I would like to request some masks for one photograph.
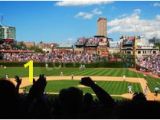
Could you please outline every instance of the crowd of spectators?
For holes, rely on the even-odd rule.
[[[81,53],[77,54],[72,51],[63,53],[64,52],[54,51],[50,53],[4,53],[3,56],[3,61],[16,62],[24,62],[30,60],[32,60],[36,62],[54,62],[71,63],[75,62],[82,63],[89,63],[94,62],[99,58],[96,55],[87,53]]]
[[[156,55],[154,55],[143,57],[141,57],[137,58],[137,63],[140,67],[140,70],[143,71],[149,71],[153,73],[154,74],[159,75],[160,73],[160,54]]]
[[[33,60],[35,62],[54,62],[71,63],[75,63],[73,62],[82,63],[88,63],[97,62],[100,58],[99,56],[93,53],[77,53],[73,51],[63,52],[63,50],[59,51],[60,50],[53,50],[52,52],[48,53],[39,53],[26,49],[28,48],[22,48],[25,46],[18,46],[14,43],[9,44],[4,42],[5,43],[0,43],[0,60],[8,62],[25,62],[29,60]],[[77,40],[77,44],[80,45],[86,45],[91,46],[98,45],[98,44],[100,41],[100,39],[98,38],[81,38]],[[24,51],[26,52],[23,52]]]
[[[86,44],[87,45],[98,45],[99,41],[99,39],[95,38],[89,38]]]
[[[16,42],[6,43],[8,42],[2,42],[4,43],[0,43],[0,50],[4,51],[7,50],[26,50],[28,49],[24,46],[18,45],[17,44]]]
[[[0,44],[0,50],[8,50],[12,49],[11,45],[4,43],[2,44]]]
[[[76,45],[90,46],[98,46],[99,43],[102,42],[107,44],[107,39],[103,38],[99,38],[96,37],[92,38],[80,38],[77,40]]]
[[[88,87],[93,90],[97,97],[95,100],[91,93],[87,93],[83,94],[83,91],[78,88],[74,87],[66,88],[61,90],[57,96],[50,96],[45,93],[45,88],[47,84],[46,78],[42,74],[37,80],[33,80],[33,84],[30,89],[28,94],[19,94],[19,88],[22,81],[17,75],[15,79],[16,81],[16,85],[9,81],[4,79],[0,80],[0,118],[54,118],[52,119],[60,118],[64,119],[65,118],[98,118],[154,118],[160,118],[159,110],[160,106],[160,103],[155,101],[151,102],[147,101],[145,97],[142,93],[134,93],[132,100],[116,101],[105,91],[92,80],[91,78],[87,77],[81,79],[80,84]]]
[[[76,43],[76,45],[84,45],[87,41],[87,39],[83,37],[84,38],[79,38]]]

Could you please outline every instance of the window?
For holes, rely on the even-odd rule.
[[[138,51],[138,54],[141,54],[141,51]]]
[[[127,54],[131,54],[131,51],[127,51]]]
[[[153,51],[153,54],[156,54],[156,51]]]

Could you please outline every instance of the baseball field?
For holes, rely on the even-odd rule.
[[[114,97],[121,97],[131,99],[133,95],[128,93],[128,85],[131,84],[132,86],[132,91],[135,92],[144,92],[145,87],[148,86],[147,97],[148,100],[156,100],[154,99],[160,100],[160,96],[159,96],[155,98],[153,93],[155,87],[160,86],[160,79],[158,78],[154,78],[150,76],[137,72],[127,68],[87,68],[83,70],[81,70],[78,68],[56,68],[34,67],[34,76],[37,80],[39,74],[45,74],[46,77],[48,82],[46,88],[45,92],[52,94],[58,94],[61,89],[71,87],[71,86],[80,88],[84,93],[88,92],[93,94],[94,96],[94,93],[90,88],[83,86],[79,83],[81,78],[84,77],[90,76],[95,82],[110,94]],[[6,68],[0,68],[0,77],[5,77],[6,73],[10,79],[14,81],[14,76],[17,75],[21,77],[22,78],[22,82],[21,89],[27,88],[25,89],[29,90],[31,84],[28,79],[28,69],[27,69],[23,67],[8,67]],[[126,75],[126,79],[124,80],[122,75]],[[63,75],[59,74],[63,73]],[[72,76],[73,74],[73,78],[72,80]]]

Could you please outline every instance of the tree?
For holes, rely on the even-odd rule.
[[[160,43],[155,43],[155,46],[153,47],[158,47],[160,50]]]
[[[40,48],[36,46],[33,46],[30,48],[29,49],[39,53],[44,53],[44,51]]]

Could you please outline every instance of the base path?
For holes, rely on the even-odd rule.
[[[93,79],[91,80],[98,81],[124,81],[123,78],[124,77],[119,77],[103,76],[89,76]],[[130,77],[126,77],[125,81],[135,83],[139,83],[141,85],[143,92],[147,85],[147,81],[143,78],[136,78]],[[47,81],[60,80],[70,80],[72,79],[71,76],[47,76],[46,79],[47,77]],[[160,95],[156,96],[154,96],[154,92],[153,94],[149,89],[150,88],[148,88],[146,96],[147,100],[151,100],[152,101],[156,100],[160,101]],[[22,79],[22,83],[20,87],[21,91],[22,89],[22,88],[33,84],[29,81],[28,77],[23,77]],[[110,95],[112,96],[116,96],[125,98],[129,99],[133,99],[132,98],[133,95],[128,93],[120,95]],[[74,76],[74,80],[81,80],[82,77],[87,77],[85,76]],[[15,84],[15,82],[14,78],[9,79]],[[37,80],[39,78],[37,77],[33,77]]]

